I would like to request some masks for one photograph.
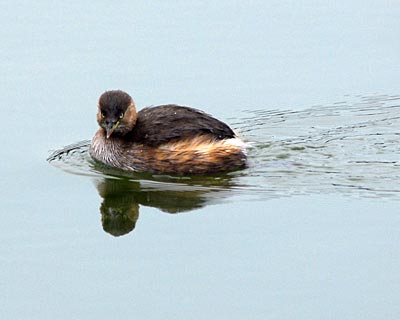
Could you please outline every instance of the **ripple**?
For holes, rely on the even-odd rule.
[[[349,196],[400,199],[400,159],[400,96],[378,95],[374,96],[359,97],[351,102],[342,101],[323,106],[315,106],[301,111],[285,110],[245,110],[237,116],[226,121],[248,142],[249,168],[242,171],[227,174],[202,177],[183,177],[137,173],[128,173],[105,167],[92,160],[88,153],[89,140],[87,140],[68,146],[54,152],[48,159],[50,163],[67,172],[99,178],[126,179],[140,184],[141,190],[166,190],[170,192],[199,192],[212,201],[216,201],[236,195],[243,197],[263,199],[306,194],[338,194]]]

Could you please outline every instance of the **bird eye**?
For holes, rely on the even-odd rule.
[[[101,111],[101,117],[104,118],[105,118],[106,115],[104,111]]]
[[[121,112],[119,117],[121,120],[124,116],[124,113]]]

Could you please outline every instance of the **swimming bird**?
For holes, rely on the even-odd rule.
[[[129,94],[120,90],[111,90],[103,93],[100,97],[98,103],[97,121],[100,127],[92,139],[89,151],[92,158],[106,165],[124,170],[166,174],[187,175],[201,175],[231,171],[246,167],[246,155],[245,144],[228,125],[202,111],[189,107],[170,104],[144,108],[137,113],[134,101]]]

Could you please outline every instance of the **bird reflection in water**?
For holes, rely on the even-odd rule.
[[[182,176],[154,175],[146,173],[132,172],[126,172],[106,166],[89,158],[88,149],[90,142],[85,140],[53,152],[47,159],[50,163],[68,172],[80,175],[89,175],[93,173],[97,176],[95,183],[99,194],[103,200],[100,207],[100,212],[102,216],[102,223],[104,231],[114,236],[122,236],[134,230],[139,216],[140,206],[153,207],[167,213],[175,213],[191,211],[213,203],[218,203],[231,196],[234,190],[240,190],[238,183],[241,176],[247,174],[241,171],[205,176],[194,176],[186,177]]]
[[[97,184],[98,191],[103,200],[100,207],[100,212],[102,216],[102,224],[104,230],[114,236],[120,236],[128,233],[134,229],[139,215],[139,204],[135,199],[135,192],[125,187],[130,187],[133,182],[121,180],[109,179],[105,179]]]
[[[125,178],[121,179],[105,178],[96,181],[96,185],[99,194],[103,200],[100,207],[100,212],[102,216],[102,223],[104,231],[116,237],[124,235],[130,232],[135,228],[139,215],[140,206],[145,206],[157,208],[166,213],[173,213],[185,212],[204,207],[208,204],[215,203],[228,196],[230,188],[233,186],[231,179],[224,177],[223,179],[213,180],[212,186],[209,185],[210,180],[202,185],[183,185],[170,183],[162,184],[158,186],[143,187],[140,181],[136,181]]]

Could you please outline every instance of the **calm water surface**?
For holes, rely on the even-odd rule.
[[[13,1],[0,2],[1,39],[0,108],[2,115],[0,186],[2,211],[0,245],[0,319],[11,319],[281,319],[398,319],[400,315],[400,142],[400,41],[400,7],[395,1],[305,2],[260,1],[240,2],[154,1],[150,3],[125,1],[119,3],[74,1],[68,3]],[[229,123],[248,143],[249,169],[225,175],[195,178],[123,173],[96,165],[87,155],[87,145],[96,130],[96,100],[103,91],[117,87],[131,93],[138,106],[175,103],[197,107]]]

